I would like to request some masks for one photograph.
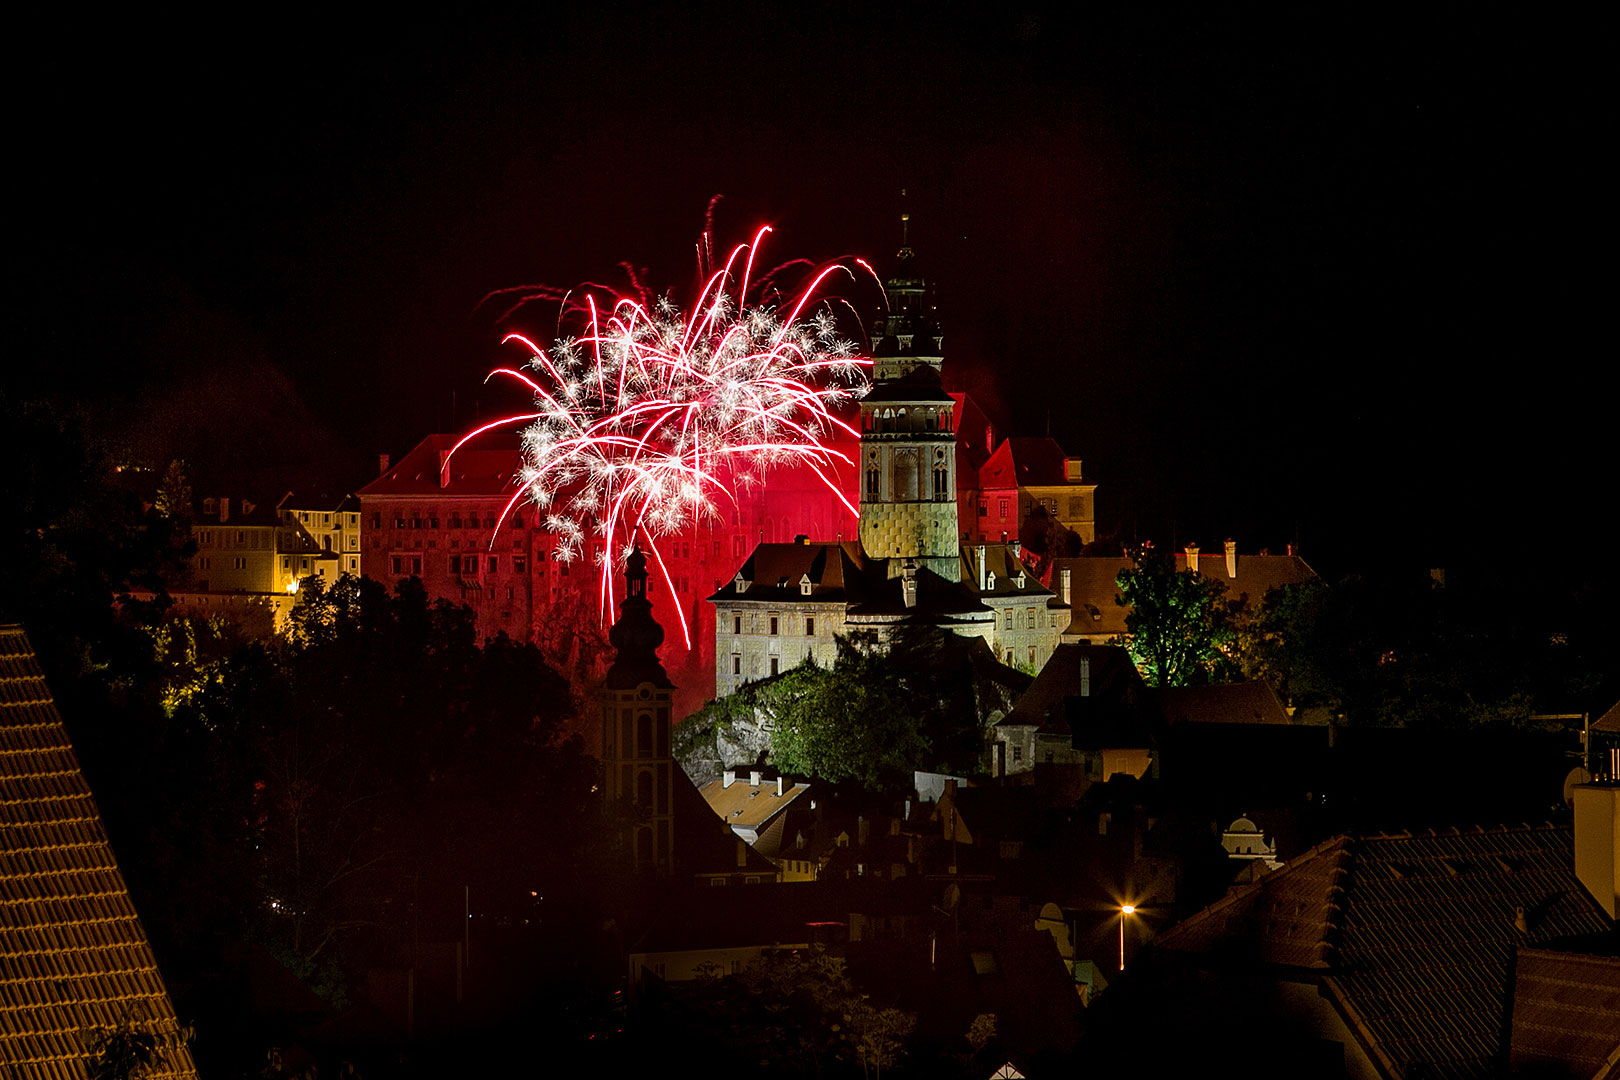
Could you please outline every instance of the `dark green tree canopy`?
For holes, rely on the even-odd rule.
[[[1149,685],[1169,687],[1213,681],[1224,664],[1223,648],[1232,636],[1223,602],[1224,585],[1193,570],[1176,571],[1173,556],[1146,543],[1130,552],[1134,565],[1120,572],[1116,581],[1119,592],[1116,602],[1131,609],[1125,621],[1130,635],[1124,644]]]

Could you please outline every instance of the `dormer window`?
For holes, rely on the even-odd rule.
[[[750,583],[739,570],[734,579],[734,588],[736,593],[741,594],[746,592]]]
[[[799,585],[799,589],[801,596],[809,596],[812,594],[813,584],[807,574],[802,576]]]
[[[993,591],[996,586],[996,575],[994,571],[987,572],[986,583],[987,589]]]
[[[1020,572],[1016,578],[1016,587],[1021,590],[1025,588],[1026,576],[1024,573]]]

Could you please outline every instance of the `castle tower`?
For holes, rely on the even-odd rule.
[[[910,215],[902,215],[903,241],[899,254],[900,267],[889,283],[893,307],[874,351],[874,386],[861,403],[862,438],[860,539],[867,556],[888,560],[889,576],[899,577],[906,564],[926,568],[952,582],[961,579],[958,540],[954,400],[943,391],[940,378],[942,362],[925,281],[916,274],[906,232]]]
[[[634,820],[623,840],[637,870],[667,876],[673,872],[673,838],[672,786],[675,768],[671,750],[671,699],[674,688],[656,654],[664,635],[646,593],[647,578],[646,559],[637,548],[627,558],[626,591],[619,618],[608,635],[617,655],[606,676],[601,694],[605,788],[609,804],[622,801],[634,807]]]

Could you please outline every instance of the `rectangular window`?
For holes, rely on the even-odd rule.
[[[1009,516],[1010,507],[1008,498],[998,499],[999,517],[1002,521],[1006,521]]]
[[[1013,610],[1010,609],[1005,612],[1005,629],[1009,631],[1013,629],[1014,614]]]
[[[742,627],[743,623],[742,615],[738,614],[734,616],[734,634],[741,634],[743,631]]]
[[[814,636],[815,632],[815,619],[811,616],[807,616],[805,620],[805,634],[808,636]]]
[[[734,557],[740,557],[745,554],[745,537],[739,535],[733,537],[733,553]]]
[[[413,556],[411,559],[412,569],[412,573],[419,576],[422,571],[422,560],[421,556]]]
[[[392,571],[395,576],[403,576],[403,561],[401,556],[393,556],[391,560],[392,566]]]
[[[488,556],[487,567],[488,573],[492,575],[498,573],[498,566],[499,556],[493,555]]]
[[[459,575],[461,571],[461,557],[458,555],[450,555],[448,562],[448,572],[452,575]]]
[[[291,569],[291,561],[290,557],[283,557],[283,569],[286,570]]]
[[[518,555],[513,557],[513,572],[517,574],[522,574],[526,572],[526,567],[527,561],[524,556]]]
[[[742,658],[740,654],[733,653],[732,656],[732,675],[740,675],[742,669],[741,664]]]
[[[983,501],[979,501],[977,505],[977,515],[982,518],[988,516],[988,509],[987,504]]]
[[[773,614],[769,616],[769,635],[776,636],[779,632],[779,619],[777,615]]]
[[[1020,763],[1022,760],[1022,751],[1023,749],[1021,745],[1014,745],[1012,748],[1012,758],[1014,763]]]
[[[774,676],[779,673],[779,657],[771,656],[769,662],[770,675]]]

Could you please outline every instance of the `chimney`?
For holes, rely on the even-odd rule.
[[[1295,557],[1297,553],[1295,544],[1291,543],[1286,545],[1286,554],[1290,557]]]
[[[917,590],[916,569],[908,560],[902,570],[902,593],[904,605],[907,609],[915,608],[917,601]]]
[[[1021,558],[1021,541],[1017,539],[1012,539],[1009,545],[1010,550],[1015,559]]]
[[[1077,483],[1082,482],[1082,460],[1077,458],[1065,458],[1064,464],[1065,468],[1065,478],[1068,482]]]
[[[1200,547],[1195,543],[1188,543],[1185,548],[1188,570],[1197,571],[1199,568],[1199,557]]]
[[[750,771],[750,787],[759,787],[761,783],[761,771]]]
[[[722,781],[723,788],[728,789],[736,782],[736,774],[734,770],[727,769],[723,772]]]
[[[983,592],[986,586],[986,545],[980,543],[976,548],[977,577],[979,590]]]
[[[391,460],[390,455],[385,453],[378,454],[379,475],[386,474],[390,468]]]
[[[1226,568],[1229,578],[1235,579],[1237,575],[1237,546],[1234,540],[1227,539],[1224,545]]]
[[[230,501],[229,497],[220,499],[219,508],[219,519],[222,524],[228,522],[230,515]]]
[[[776,796],[780,798],[784,793],[784,778],[780,775],[778,775],[776,783]]]
[[[1071,604],[1071,579],[1072,571],[1070,567],[1064,567],[1060,569],[1061,592],[1061,600],[1066,605]]]

